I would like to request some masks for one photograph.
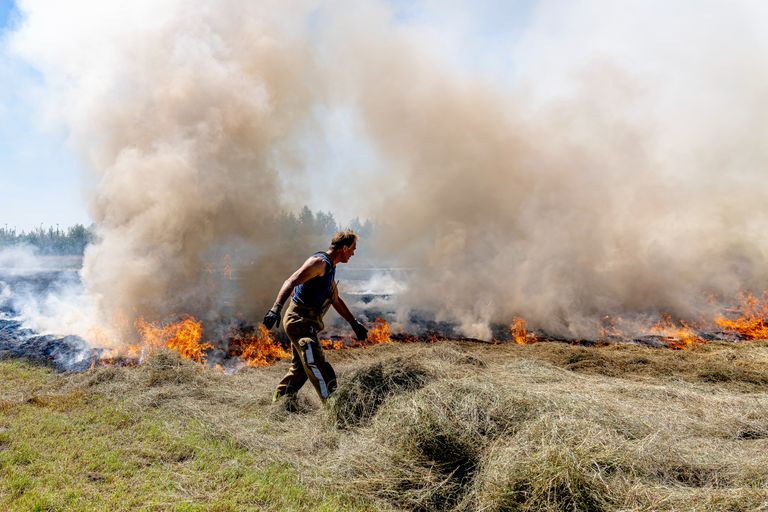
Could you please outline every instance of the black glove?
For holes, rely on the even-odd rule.
[[[269,310],[265,316],[263,322],[264,326],[269,330],[274,326],[277,325],[279,326],[280,318],[279,310],[276,311],[273,307],[273,309]]]
[[[358,341],[364,341],[367,339],[368,331],[365,327],[356,320],[352,320],[354,321],[350,324],[353,330]]]

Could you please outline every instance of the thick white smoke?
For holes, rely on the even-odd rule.
[[[504,20],[488,24],[496,32],[476,39],[483,26],[457,3],[417,2],[413,19],[383,0],[346,2],[206,1],[61,2],[26,0],[19,5],[26,19],[14,39],[15,50],[44,74],[52,115],[65,124],[94,177],[92,212],[100,240],[87,251],[83,279],[105,322],[144,315],[155,319],[184,312],[216,318],[220,306],[203,269],[212,251],[234,239],[252,247],[254,262],[241,299],[249,316],[266,305],[290,270],[306,256],[304,245],[271,228],[271,217],[283,208],[313,203],[313,197],[346,189],[349,203],[380,222],[377,250],[418,268],[401,306],[423,308],[460,322],[468,335],[489,337],[489,323],[518,315],[556,335],[594,336],[604,315],[668,312],[686,319],[709,313],[711,293],[729,298],[742,289],[764,289],[767,277],[764,200],[768,151],[764,145],[768,35],[758,26],[768,8],[759,2],[639,1],[612,3],[597,0],[535,2],[507,24],[525,28],[519,36],[506,37]],[[359,145],[372,153],[365,169],[344,168],[319,179],[309,146],[334,139],[326,129],[334,112],[345,112],[360,128]],[[494,14],[493,2],[485,2],[483,16]]]
[[[217,314],[217,292],[205,271],[208,252],[233,238],[246,239],[275,261],[272,266],[288,272],[283,255],[274,253],[274,233],[270,231],[270,218],[283,208],[278,172],[289,173],[301,166],[301,155],[296,149],[298,138],[316,101],[310,47],[306,39],[306,9],[299,1],[288,6],[281,2],[83,2],[65,5],[47,1],[31,1],[20,4],[26,20],[16,39],[16,48],[44,73],[51,95],[51,112],[67,124],[73,144],[81,150],[95,182],[91,211],[98,228],[98,242],[87,249],[82,276],[108,326],[120,321],[128,330],[138,315],[158,320],[172,314],[188,313],[208,318]],[[271,294],[280,281],[269,272],[247,286],[261,290],[268,283]]]
[[[605,315],[652,314],[665,311],[687,319],[712,318],[712,295],[731,298],[740,290],[762,290],[766,284],[766,211],[762,208],[767,154],[760,140],[766,120],[764,82],[768,41],[759,24],[767,7],[757,2],[678,2],[673,9],[663,2],[538,2],[526,32],[515,47],[516,77],[510,85],[452,67],[449,54],[442,62],[418,30],[394,30],[381,12],[379,22],[361,28],[353,15],[340,22],[356,44],[347,46],[339,36],[338,47],[357,74],[348,82],[388,171],[377,179],[377,190],[386,190],[378,215],[392,226],[384,247],[417,255],[420,271],[407,306],[441,309],[445,317],[460,320],[467,334],[489,337],[488,323],[521,315],[551,333],[572,336],[595,336]]]

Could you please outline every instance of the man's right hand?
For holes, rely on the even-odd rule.
[[[264,317],[263,323],[267,330],[271,330],[273,326],[278,325],[280,321],[280,317],[279,313],[272,308]]]
[[[350,324],[357,339],[362,342],[367,340],[368,330],[361,324],[356,320],[355,320]]]

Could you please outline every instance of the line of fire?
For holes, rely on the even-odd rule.
[[[61,371],[76,371],[109,365],[131,366],[139,364],[151,353],[162,348],[174,351],[183,357],[216,371],[229,372],[245,367],[264,367],[291,358],[290,344],[281,329],[269,330],[261,323],[236,320],[225,331],[207,332],[202,320],[182,312],[162,321],[151,321],[141,317],[132,322],[133,341],[128,343],[117,343],[109,338],[106,330],[93,327],[86,337],[41,335],[24,327],[21,321],[11,315],[0,316],[0,350],[15,356],[52,361]],[[662,312],[654,323],[649,323],[642,334],[637,335],[637,322],[617,316],[604,316],[599,336],[592,339],[577,339],[552,336],[530,324],[523,317],[512,317],[508,323],[493,325],[493,338],[483,340],[462,336],[448,323],[429,320],[414,313],[408,326],[418,328],[410,331],[392,319],[393,313],[380,308],[363,308],[365,320],[369,328],[367,340],[359,341],[350,333],[332,324],[322,335],[321,342],[324,350],[356,350],[387,343],[437,343],[448,339],[491,344],[511,343],[523,345],[545,342],[555,342],[597,347],[620,343],[638,344],[661,349],[686,350],[711,342],[739,343],[768,338],[768,291],[761,296],[748,293],[741,294],[737,303],[712,317],[694,320],[678,319]],[[378,298],[380,302],[396,303],[397,295],[374,296],[362,294],[356,304],[363,306]],[[233,267],[228,255],[220,271],[223,280],[232,280]]]

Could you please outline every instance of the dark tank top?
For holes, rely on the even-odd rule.
[[[328,255],[324,252],[319,252],[312,255],[315,257],[319,257],[325,261],[327,267],[326,272],[322,275],[314,277],[299,285],[294,288],[292,300],[297,304],[307,307],[314,308],[323,308],[331,297],[331,293],[335,277],[335,268]]]

